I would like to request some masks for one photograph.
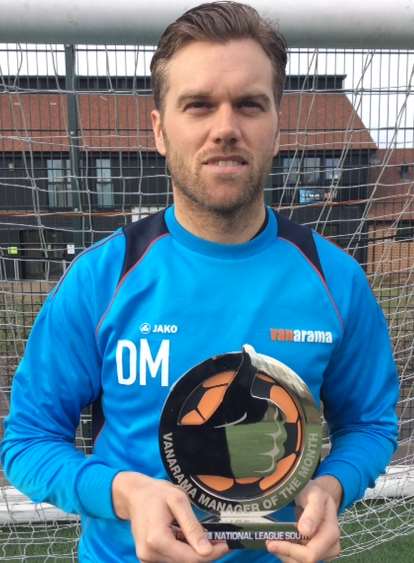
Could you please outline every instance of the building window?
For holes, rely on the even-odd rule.
[[[305,205],[317,202],[324,201],[326,197],[326,190],[323,188],[306,187],[299,189],[299,204]]]
[[[306,205],[325,200],[326,196],[326,191],[321,176],[321,157],[284,157],[282,160],[284,179],[284,185],[290,187],[298,187],[291,202],[295,201],[302,205]]]
[[[114,207],[114,198],[110,158],[96,158],[96,181],[97,203],[98,207]]]
[[[284,178],[284,184],[288,186],[295,186],[299,183],[300,175],[300,162],[298,158],[288,158],[284,157],[282,161],[283,170]]]
[[[27,229],[20,231],[21,265],[21,278],[26,279],[48,280],[51,279],[57,280],[61,277],[72,257],[67,255],[67,251],[66,236],[71,237],[66,232],[62,231],[48,229],[36,230]]]
[[[404,221],[399,221],[396,231],[395,240],[401,242],[414,242],[414,221],[406,220],[402,220]]]
[[[339,168],[339,162],[340,162],[339,158],[325,158],[325,179],[328,184],[337,184],[341,177],[341,171]]]
[[[48,199],[49,207],[56,208],[68,208],[73,207],[73,194],[71,189],[70,170],[70,161],[67,159],[47,159],[48,185]]]
[[[303,179],[302,184],[309,186],[320,185],[321,180],[320,176],[320,172],[321,160],[319,157],[305,157],[303,160]]]
[[[285,157],[282,161],[285,185],[289,186],[304,185],[308,186],[311,185],[321,185],[321,157],[311,157],[297,158]]]

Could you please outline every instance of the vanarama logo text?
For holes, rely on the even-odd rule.
[[[298,329],[284,329],[272,328],[270,329],[272,341],[291,342],[303,343],[332,344],[333,342],[333,336],[331,331]]]

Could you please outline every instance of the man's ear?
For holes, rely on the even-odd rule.
[[[166,156],[166,148],[164,136],[162,128],[161,115],[159,111],[154,109],[151,113],[152,126],[154,134],[155,144],[158,151],[162,156]]]

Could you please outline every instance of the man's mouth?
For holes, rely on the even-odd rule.
[[[234,160],[218,160],[220,161],[212,162],[207,163],[209,164],[213,164],[220,167],[232,167],[237,166],[244,165],[247,163]]]
[[[224,156],[219,155],[219,156],[210,157],[202,163],[213,168],[219,168],[223,171],[227,170],[230,171],[239,171],[242,167],[247,166],[248,162],[243,157],[238,155]]]

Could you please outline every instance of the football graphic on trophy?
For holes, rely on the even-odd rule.
[[[259,546],[255,540],[278,539],[300,539],[294,523],[279,523],[268,515],[290,502],[309,481],[319,461],[321,445],[321,419],[308,388],[296,373],[287,366],[271,357],[256,353],[252,346],[246,345],[242,351],[213,357],[189,370],[172,388],[161,417],[160,430],[161,454],[170,479],[185,490],[194,504],[211,515],[203,523],[213,539],[228,539],[233,546]]]

